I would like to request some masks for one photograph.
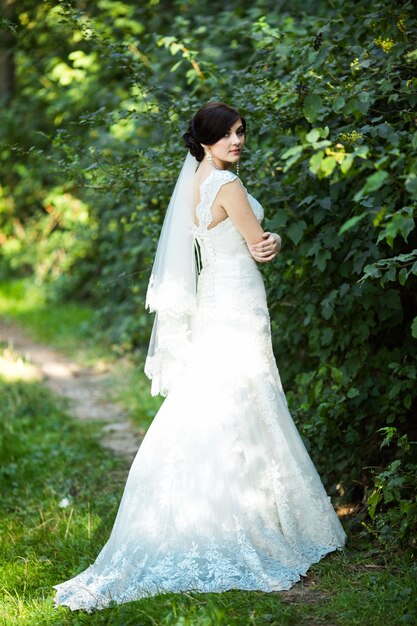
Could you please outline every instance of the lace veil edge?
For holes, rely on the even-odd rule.
[[[172,385],[186,363],[191,343],[191,321],[196,305],[196,287],[197,275],[194,248],[193,204],[194,198],[194,175],[199,162],[188,152],[179,175],[167,209],[159,240],[146,295],[146,308],[156,313],[145,365],[145,374],[152,380],[151,395],[167,395]]]

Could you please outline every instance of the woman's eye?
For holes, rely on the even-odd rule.
[[[239,136],[243,136],[244,135],[244,131],[243,129],[239,129],[237,132],[237,133]]]

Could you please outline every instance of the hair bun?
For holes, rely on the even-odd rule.
[[[191,123],[187,130],[183,135],[183,138],[186,146],[189,150],[192,155],[200,162],[204,159],[204,150],[202,146],[196,138],[194,132],[192,124]]]
[[[244,131],[246,130],[246,123],[244,119],[238,111],[221,102],[210,102],[205,105],[196,113],[183,136],[186,145],[192,155],[200,162],[204,159],[205,153],[203,146],[211,146],[217,143],[229,131],[233,124],[240,120]]]

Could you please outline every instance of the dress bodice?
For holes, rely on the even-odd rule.
[[[261,274],[244,238],[229,217],[209,229],[208,227],[212,221],[212,207],[219,190],[223,185],[238,179],[235,174],[227,170],[213,169],[200,187],[200,201],[196,209],[199,225],[195,227],[195,237],[198,242],[202,269],[199,275],[197,291],[197,308],[200,314],[204,308],[210,315],[217,314],[222,316],[226,308],[230,315],[242,316],[251,311],[262,309],[263,313],[267,314],[265,290]],[[259,202],[245,190],[250,204],[259,222],[263,217],[263,209]],[[211,316],[210,324],[213,328],[213,321]]]
[[[200,247],[203,268],[223,260],[239,257],[245,257],[254,261],[243,237],[229,217],[213,227],[207,228],[212,221],[212,207],[219,190],[223,185],[238,179],[235,174],[227,170],[214,169],[203,182],[200,188],[200,202],[196,208],[196,212],[199,224],[195,229],[195,235]],[[250,204],[255,215],[260,222],[263,218],[264,212],[260,203],[245,190]]]

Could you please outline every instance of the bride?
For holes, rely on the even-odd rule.
[[[89,611],[161,593],[189,591],[220,592],[232,589],[272,591],[287,590],[308,571],[310,565],[345,544],[345,534],[290,415],[271,346],[270,324],[263,280],[256,263],[269,262],[278,254],[281,242],[279,235],[262,231],[263,208],[248,192],[230,166],[238,163],[245,139],[245,121],[238,112],[222,103],[211,102],[203,107],[195,116],[183,138],[189,150],[167,210],[148,287],[147,306],[156,313],[145,370],[152,381],[152,393],[167,396],[148,431],[132,465],[111,536],[90,568],[56,587],[56,604]]]

